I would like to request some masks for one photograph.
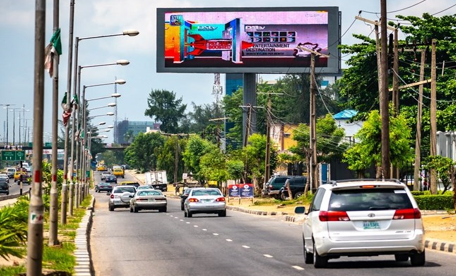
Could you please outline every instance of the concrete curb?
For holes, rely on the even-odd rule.
[[[74,268],[75,273],[72,275],[79,276],[92,276],[94,272],[93,265],[91,258],[90,241],[90,233],[93,220],[93,214],[95,201],[95,197],[92,197],[91,203],[87,209],[85,214],[76,232],[75,242],[76,248],[74,253],[76,260],[76,265]]]
[[[283,212],[268,212],[256,210],[252,210],[240,207],[231,206],[227,206],[227,210],[237,211],[255,215],[266,216],[282,216],[284,221],[289,222],[295,223],[299,224],[302,223],[302,219],[300,217]],[[452,253],[456,254],[456,243],[452,242],[444,241],[440,240],[426,239],[425,242],[425,248],[432,250],[445,252]],[[425,211],[423,215],[429,215],[446,214],[446,211]]]

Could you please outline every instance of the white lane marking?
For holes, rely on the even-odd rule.
[[[242,245],[243,248],[249,249],[250,247],[246,245]]]
[[[173,217],[176,219],[178,219],[178,217]]]
[[[203,231],[207,231],[207,229],[202,229]]]
[[[195,228],[199,227],[197,226],[199,225],[194,225]]]
[[[271,258],[273,258],[273,256],[268,254],[264,254],[264,257]]]
[[[227,242],[232,242],[232,240],[230,239],[226,239]]]
[[[295,269],[298,270],[303,270],[305,269],[299,266],[291,266]]]
[[[214,236],[218,236],[220,234],[216,233],[213,233]]]
[[[185,220],[181,219],[179,220],[182,222]]]
[[[186,224],[190,224],[190,222],[186,222]]]

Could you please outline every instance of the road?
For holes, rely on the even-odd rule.
[[[95,193],[96,204],[90,243],[92,252],[92,258],[96,275],[195,275],[202,276],[209,275],[226,276],[285,275],[357,276],[362,275],[378,276],[395,275],[453,275],[456,270],[456,255],[428,250],[426,267],[412,267],[409,262],[399,263],[394,261],[394,256],[386,256],[366,258],[343,258],[330,260],[328,269],[315,269],[310,265],[305,265],[303,260],[301,230],[300,225],[282,221],[276,218],[253,215],[229,211],[226,218],[210,215],[198,214],[186,219],[181,211],[178,199],[168,198],[168,213],[159,213],[155,211],[141,211],[137,213],[130,213],[128,209],[117,209],[113,212],[108,212],[108,196],[104,193]]]
[[[20,185],[19,185],[12,179],[10,179],[9,182],[10,187],[9,191],[9,195],[18,195],[20,192]],[[23,187],[23,193],[25,194],[30,189],[30,185],[27,183],[28,184],[23,184],[22,189]],[[0,200],[6,198],[6,194],[2,193],[0,195]]]

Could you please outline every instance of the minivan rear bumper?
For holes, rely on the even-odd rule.
[[[422,252],[425,250],[424,237],[424,232],[420,229],[415,229],[415,235],[408,239],[369,240],[362,240],[358,241],[354,240],[348,241],[335,241],[331,239],[326,235],[318,235],[314,237],[317,251],[321,256],[364,256],[399,253],[416,252]]]

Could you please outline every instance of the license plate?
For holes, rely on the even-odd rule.
[[[156,200],[154,199],[148,199],[148,202],[154,202]]]
[[[365,230],[374,229],[380,229],[380,226],[378,221],[363,221],[363,227]]]

